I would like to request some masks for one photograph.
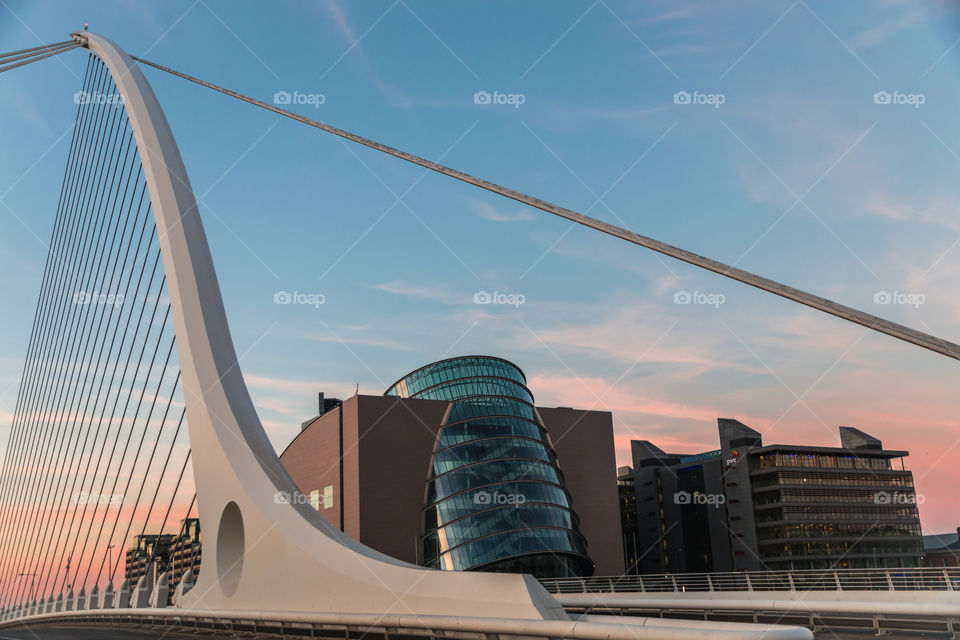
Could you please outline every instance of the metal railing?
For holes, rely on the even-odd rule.
[[[66,626],[81,624],[128,625],[186,632],[225,632],[233,636],[269,634],[282,637],[332,637],[347,640],[389,640],[398,636],[416,640],[461,640],[473,638],[477,640],[543,640],[547,638],[563,638],[567,640],[814,640],[811,632],[804,627],[767,624],[721,623],[692,620],[646,619],[572,618],[568,620],[547,620],[401,614],[351,614],[288,612],[194,610],[165,608],[161,609],[126,609],[70,611],[35,615],[0,623],[0,629],[39,625]]]
[[[608,577],[541,579],[543,586],[552,593],[685,592],[742,591],[960,591],[960,568],[905,568],[901,569],[847,569],[825,570],[759,571],[702,573],[631,575]]]

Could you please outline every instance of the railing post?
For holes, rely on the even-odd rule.
[[[944,568],[943,572],[948,591],[953,591],[954,589],[952,581],[948,570]]]
[[[615,590],[612,576],[607,579],[609,590],[610,593],[614,592]]]
[[[676,581],[676,577],[672,574],[670,574],[670,577],[674,592],[678,592],[679,591],[678,586]]]
[[[890,572],[889,570],[885,570],[884,572],[887,584],[890,591],[894,591],[895,587],[891,577]]]
[[[744,574],[747,586],[747,591],[752,592],[753,590],[752,584],[749,571],[745,571]]]
[[[708,573],[707,575],[706,573],[708,586],[709,587],[709,591],[712,592],[715,590],[714,587],[711,575]]]
[[[787,574],[790,591],[796,591],[795,585],[793,577],[793,572],[788,570]]]
[[[833,576],[835,580],[837,591],[841,591],[843,590],[839,578],[838,573],[834,570],[833,575]]]

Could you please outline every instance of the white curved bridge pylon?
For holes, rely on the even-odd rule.
[[[297,490],[266,436],[238,366],[214,267],[192,188],[173,135],[156,96],[137,64],[118,46],[107,38],[84,31],[72,34],[106,65],[117,87],[135,137],[152,204],[167,281],[180,365],[204,548],[202,570],[196,585],[179,599],[176,605],[193,610],[297,611],[495,617],[533,619],[568,619],[561,606],[529,575],[432,571],[393,559],[356,542],[338,530],[308,505],[276,501],[277,494],[293,495]]]

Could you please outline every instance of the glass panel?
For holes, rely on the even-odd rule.
[[[514,460],[506,461],[498,460],[475,464],[435,478],[429,484],[436,488],[436,496],[440,498],[501,481],[522,480],[544,481],[559,485],[563,484],[558,470],[553,466],[543,462],[522,460]]]
[[[586,543],[579,534],[569,531],[558,529],[537,528],[520,531],[512,531],[487,537],[466,544],[447,552],[439,557],[440,566],[452,566],[459,570],[466,569],[511,556],[528,553],[555,553],[565,551],[586,555]]]
[[[553,527],[572,530],[579,525],[570,511],[555,506],[541,505],[520,505],[499,507],[462,518],[444,526],[440,531],[433,532],[429,535],[438,535],[443,544],[439,545],[436,555],[463,543],[495,533],[515,530],[519,531],[539,527]],[[432,557],[424,555],[428,560]]]
[[[499,491],[521,496],[524,504],[533,504],[544,503],[569,508],[570,504],[569,496],[563,488],[555,485],[539,482],[508,482],[479,488],[449,497],[428,508],[425,512],[425,529],[429,530],[478,511],[482,503],[488,501],[483,494],[495,491]]]
[[[522,458],[529,459],[538,459],[547,462],[554,462],[553,458],[548,452],[542,441],[525,439],[509,438],[489,438],[470,442],[441,451],[434,456],[433,469],[435,475],[440,475],[454,469],[485,460]]]
[[[517,436],[540,440],[546,442],[545,432],[539,425],[534,422],[517,418],[504,416],[478,419],[454,424],[449,424],[442,429],[438,444],[438,451],[465,442],[477,439],[500,436]]]

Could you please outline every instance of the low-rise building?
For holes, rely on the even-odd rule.
[[[189,569],[193,569],[194,581],[198,577],[201,565],[202,551],[200,524],[199,518],[189,518],[181,521],[179,532],[171,543],[169,549],[169,581],[172,586],[178,584],[183,576]]]
[[[201,549],[200,526],[198,518],[188,518],[181,520],[178,534],[146,534],[136,536],[136,544],[127,549],[124,576],[132,588],[147,571],[151,563],[156,563],[156,578],[164,572],[168,572],[168,584],[177,585],[188,569],[193,568],[195,578],[199,574],[201,558]]]
[[[169,561],[169,553],[170,545],[176,536],[172,534],[144,534],[136,536],[136,542],[134,546],[127,549],[125,563],[125,577],[132,589],[142,576],[146,574],[147,570],[152,563],[157,563],[157,575],[167,570]]]
[[[923,561],[923,567],[940,568],[953,568],[960,567],[960,526],[955,532],[944,534],[923,535],[924,554]]]

